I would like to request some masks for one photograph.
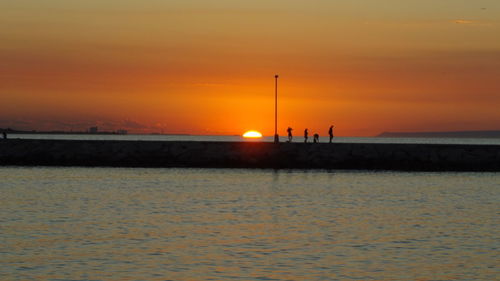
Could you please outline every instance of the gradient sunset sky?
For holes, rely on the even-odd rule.
[[[500,0],[265,0],[242,1],[234,0],[0,0],[0,128],[48,130],[84,130],[94,125],[106,130],[127,129],[133,132],[150,132],[208,134],[240,134],[249,129],[256,129],[269,136],[274,132],[274,73],[280,74],[279,134],[284,135],[289,125],[299,132],[305,129],[325,135],[330,124],[336,124],[336,134],[344,136],[372,136],[384,131],[500,130]]]

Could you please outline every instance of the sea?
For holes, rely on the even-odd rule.
[[[0,280],[500,280],[500,173],[431,172],[240,169],[32,167],[2,166],[0,170]],[[228,141],[239,140],[237,136],[224,137],[111,135],[8,135],[13,138],[27,138]],[[487,144],[499,144],[499,139],[413,139],[335,138],[337,142],[369,142]]]

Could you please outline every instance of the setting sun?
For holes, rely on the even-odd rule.
[[[262,136],[263,135],[259,132],[254,130],[252,130],[245,132],[243,135],[243,137],[248,138],[261,138]]]

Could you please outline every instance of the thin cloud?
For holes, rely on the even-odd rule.
[[[473,24],[477,22],[470,20],[459,19],[452,21],[457,24]]]
[[[450,22],[461,25],[478,26],[491,26],[497,23],[498,22],[492,21],[483,21],[471,20],[461,19],[457,19]]]
[[[462,19],[454,19],[452,20],[448,19],[443,20],[400,20],[394,20],[372,21],[366,21],[362,24],[368,25],[391,26],[397,25],[405,27],[408,26],[420,26],[418,27],[427,26],[445,25],[452,24],[462,25],[477,26],[490,26],[497,25],[500,21],[485,21]]]

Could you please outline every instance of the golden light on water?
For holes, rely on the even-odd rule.
[[[244,138],[261,138],[262,136],[263,135],[259,132],[254,130],[250,130],[250,131],[245,132],[243,135]]]

